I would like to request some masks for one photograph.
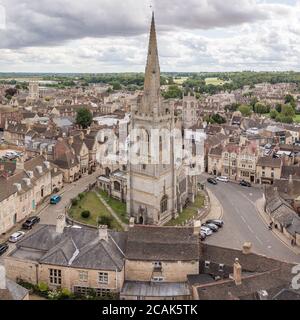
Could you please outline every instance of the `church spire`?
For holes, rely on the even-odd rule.
[[[151,112],[159,108],[160,98],[160,69],[158,53],[156,33],[154,11],[152,14],[152,20],[151,24],[149,44],[147,62],[145,74],[144,91],[144,99],[143,103],[144,111]]]

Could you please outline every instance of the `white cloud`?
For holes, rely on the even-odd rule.
[[[121,0],[88,0],[82,1],[60,0],[34,0],[30,1],[12,0],[2,0],[7,12],[7,30],[0,30],[0,71],[67,72],[100,72],[143,71],[146,58],[146,50],[150,16],[149,1]],[[163,71],[190,71],[263,70],[282,70],[291,69],[300,70],[298,59],[300,51],[299,27],[300,7],[299,2],[293,4],[289,1],[229,0],[168,0],[160,1],[156,0],[155,6],[161,67]]]

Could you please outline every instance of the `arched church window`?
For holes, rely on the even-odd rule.
[[[160,204],[161,209],[161,213],[163,213],[167,211],[168,209],[168,198],[166,194],[164,197],[163,195],[163,197]]]
[[[114,190],[119,191],[121,190],[121,186],[119,182],[117,181],[115,181],[114,184]]]

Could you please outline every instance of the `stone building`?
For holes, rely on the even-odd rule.
[[[188,201],[193,202],[196,192],[196,176],[188,175],[187,167],[181,163],[179,164],[175,163],[174,148],[176,145],[176,139],[171,138],[171,134],[174,130],[175,126],[174,121],[174,107],[171,103],[163,101],[160,91],[160,70],[154,17],[153,13],[150,35],[148,55],[145,75],[144,92],[135,110],[132,110],[131,128],[130,132],[135,131],[136,135],[135,139],[141,146],[139,150],[132,150],[135,148],[130,148],[127,190],[127,212],[130,217],[134,217],[136,222],[140,224],[149,224],[162,225],[178,215]],[[182,145],[180,145],[180,151],[182,151]],[[138,161],[132,161],[135,157]]]

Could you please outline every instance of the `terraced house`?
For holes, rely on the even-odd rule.
[[[25,161],[20,160],[14,164],[10,163],[10,169],[7,168],[8,164],[2,164],[0,172],[1,175],[0,180],[0,233],[8,232],[16,223],[21,221],[35,211],[38,205],[48,196],[52,193],[53,187],[60,189],[62,186],[62,173],[42,156],[38,156],[38,157]]]

